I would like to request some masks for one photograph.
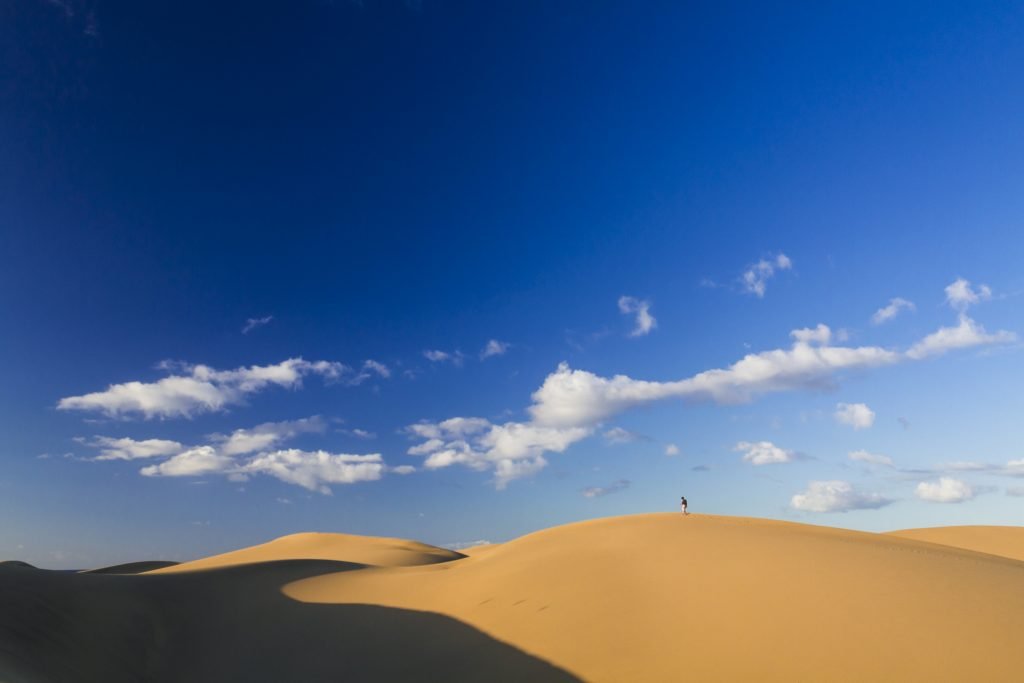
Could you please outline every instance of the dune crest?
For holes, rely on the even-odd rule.
[[[888,535],[965,549],[1024,561],[1024,527],[1002,526],[953,526],[945,527],[910,529],[891,532]]]
[[[699,515],[655,514],[595,520],[545,530],[511,541],[455,563],[398,570],[359,571],[302,579],[283,588],[287,596],[307,603],[361,603],[430,612],[452,617],[588,681],[659,681],[683,678],[707,681],[1018,680],[1024,659],[1015,635],[1024,627],[1024,562],[891,536],[767,520]]]
[[[306,532],[281,537],[270,542],[147,572],[151,574],[175,573],[253,563],[295,559],[339,561],[378,567],[400,567],[433,564],[464,558],[461,553],[413,541],[402,539],[331,533]]]

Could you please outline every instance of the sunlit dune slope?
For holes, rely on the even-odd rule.
[[[764,520],[696,515],[658,514],[596,520],[538,532],[459,561],[420,567],[370,569],[304,579],[285,586],[285,595],[309,603],[358,603],[427,611],[449,616],[589,681],[743,680],[810,681],[1018,681],[1024,671],[1024,651],[1017,642],[1024,627],[1024,562],[891,536]]]
[[[188,571],[250,563],[296,559],[327,560],[349,562],[367,565],[391,567],[431,564],[462,558],[463,554],[409,540],[330,533],[300,533],[279,538],[270,542],[149,572],[153,574]]]
[[[1024,527],[998,526],[955,526],[949,527],[911,529],[892,532],[889,535],[921,541],[962,548],[1024,561]]]

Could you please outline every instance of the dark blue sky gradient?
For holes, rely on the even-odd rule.
[[[536,527],[596,514],[660,509],[661,501],[641,498],[642,481],[675,477],[634,462],[591,475],[590,461],[572,451],[536,481],[496,494],[479,474],[453,469],[338,489],[287,524],[260,512],[288,487],[278,482],[251,483],[246,504],[220,479],[205,486],[136,477],[135,466],[36,459],[36,454],[75,451],[72,437],[100,434],[199,440],[202,434],[322,413],[372,428],[387,462],[402,463],[408,441],[395,431],[419,419],[518,412],[559,360],[601,374],[669,380],[729,364],[749,351],[786,346],[788,330],[819,323],[863,329],[865,342],[904,346],[952,318],[941,310],[942,288],[961,275],[1009,296],[1021,290],[1024,130],[1024,10],[1016,3],[663,3],[421,2],[127,3],[29,0],[0,6],[0,500],[0,515],[21,530],[0,535],[0,555],[35,534],[40,562],[61,545],[70,516],[84,529],[110,528],[130,510],[136,521],[82,562],[133,555],[147,527],[182,535],[167,551],[185,555],[317,525],[450,543],[489,533],[498,540]],[[396,367],[396,378],[377,387],[338,389],[309,377],[302,392],[268,391],[226,415],[95,426],[53,408],[59,399],[131,380],[152,381],[160,359],[179,359],[227,369],[297,356],[356,364],[369,357]],[[660,407],[648,428],[706,434],[706,457],[732,458],[733,419],[754,409]],[[794,259],[794,271],[773,281],[764,301],[731,291],[738,273],[757,259],[780,250]],[[513,342],[509,356],[460,369],[427,367],[422,349],[461,349],[472,358],[490,337]],[[614,303],[623,293],[653,300],[658,333],[630,341]],[[870,313],[897,294],[918,301],[919,313],[902,331],[867,329]],[[588,477],[632,479],[634,488],[601,504],[575,500]],[[1019,301],[1008,298],[979,314],[988,329],[1024,330]],[[1020,359],[1008,354],[980,359],[970,375],[992,377],[978,392],[991,394]],[[188,536],[195,520],[222,525],[222,536],[198,542]],[[444,519],[424,526],[406,520],[423,507]],[[273,323],[240,336],[246,318],[268,315]],[[924,400],[924,393],[900,367],[900,387]],[[480,506],[493,511],[463,528],[465,511]],[[745,513],[779,516],[773,502]],[[399,379],[402,368],[421,371],[416,381]],[[55,526],[31,533],[48,515]],[[164,511],[139,513],[148,500]],[[729,288],[700,287],[706,277]]]

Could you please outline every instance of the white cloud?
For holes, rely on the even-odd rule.
[[[593,428],[552,428],[531,423],[513,422],[494,424],[485,419],[456,417],[439,423],[417,423],[406,428],[409,433],[426,441],[409,448],[408,453],[412,455],[427,456],[424,462],[425,469],[437,469],[459,464],[478,470],[492,469],[495,473],[494,482],[498,489],[504,489],[510,481],[537,472],[548,464],[542,454],[546,452],[562,452],[573,443],[587,437],[593,432]]]
[[[439,423],[425,422],[409,426],[406,431],[423,441],[409,449],[410,454],[427,456],[423,466],[429,470],[459,464],[479,470],[493,470],[499,489],[515,478],[537,471],[546,465],[544,453],[559,452],[597,432],[603,422],[622,412],[657,401],[675,399],[733,404],[749,401],[762,394],[798,390],[819,390],[833,388],[840,373],[894,364],[915,358],[909,353],[873,346],[849,347],[832,345],[833,336],[828,325],[792,330],[792,347],[749,354],[726,368],[707,370],[677,381],[642,381],[621,374],[608,378],[583,370],[574,370],[562,362],[532,395],[532,404],[528,407],[529,421],[494,424],[482,418],[455,418]],[[853,404],[853,408],[840,406],[842,416],[849,412],[853,426],[869,426],[875,415],[863,404]],[[872,503],[870,496],[861,502]]]
[[[791,462],[797,458],[797,453],[781,448],[768,441],[752,442],[743,441],[736,444],[733,450],[744,453],[742,460],[757,466],[761,465]]]
[[[186,449],[181,443],[169,440],[157,439],[136,440],[129,438],[114,438],[102,436],[96,436],[91,440],[90,445],[101,449],[99,454],[93,459],[98,461],[117,460],[129,460],[159,457],[164,457],[180,453]]]
[[[609,443],[618,444],[634,442],[645,438],[639,434],[630,431],[620,427],[614,427],[603,432],[603,436]]]
[[[391,467],[388,471],[401,475],[407,475],[416,472],[416,467],[409,465],[400,465],[402,466]]]
[[[1006,495],[1016,497],[1024,497],[1024,487],[1007,487],[1005,490]]]
[[[462,352],[457,350],[451,353],[441,350],[434,349],[423,351],[423,356],[428,360],[434,363],[450,362],[457,367],[463,366],[465,356]]]
[[[299,420],[265,423],[251,428],[234,430],[230,435],[214,434],[209,437],[211,443],[187,448],[176,442],[154,439],[142,441],[96,437],[90,444],[103,450],[96,460],[132,459],[166,457],[162,462],[144,467],[139,471],[143,476],[192,477],[217,474],[225,476],[232,481],[247,481],[253,474],[264,474],[323,493],[330,493],[329,484],[344,484],[379,479],[387,470],[404,475],[416,469],[409,466],[388,468],[379,454],[333,454],[322,450],[304,451],[296,449],[272,450],[284,441],[305,433],[323,433],[326,429],[326,422],[318,416]]]
[[[833,417],[840,423],[850,426],[856,430],[869,428],[873,425],[876,415],[865,403],[856,403],[852,404],[844,403],[838,403]]]
[[[260,318],[248,318],[242,329],[242,334],[247,334],[253,330],[268,324],[273,320],[273,316],[267,316]]]
[[[915,306],[912,301],[897,297],[891,299],[888,305],[877,310],[872,317],[872,324],[879,325],[894,318],[903,310],[911,311],[915,310]]]
[[[314,451],[304,451],[297,449],[288,449],[257,455],[238,469],[243,473],[263,473],[288,483],[295,484],[326,495],[332,493],[327,484],[347,484],[380,479],[387,468],[380,454],[355,455],[349,454],[332,454],[322,450]]]
[[[974,498],[975,492],[971,486],[963,481],[949,477],[942,477],[934,482],[920,482],[916,488],[915,495],[920,499],[931,502],[944,503],[959,503]]]
[[[746,292],[755,294],[759,298],[764,298],[767,282],[775,274],[776,270],[789,270],[792,266],[791,260],[784,254],[780,253],[771,260],[762,259],[746,270],[741,277],[741,282]]]
[[[242,367],[234,370],[220,371],[204,365],[178,365],[177,369],[187,374],[174,374],[154,382],[146,383],[136,381],[111,385],[104,391],[63,398],[58,403],[58,409],[97,411],[112,417],[139,414],[146,418],[190,417],[200,413],[221,411],[228,406],[243,403],[247,395],[255,393],[271,385],[289,388],[301,387],[303,376],[314,374],[334,381],[350,370],[341,363],[323,361],[311,362],[296,357],[275,365]],[[165,362],[161,367],[167,369],[176,368],[175,364]]]
[[[211,446],[198,446],[182,452],[159,464],[143,467],[139,472],[144,476],[195,476],[232,471],[235,466],[235,461],[232,457],[223,455]]]
[[[676,456],[680,454],[680,450],[678,446],[674,443],[670,443],[665,446],[664,452],[666,456]]]
[[[375,376],[380,378],[387,379],[391,377],[391,370],[387,365],[373,360],[365,360],[358,373],[346,379],[345,383],[352,386],[356,386]]]
[[[813,346],[808,340],[827,337],[827,327],[821,326],[812,330],[797,330],[793,333],[796,340],[790,349],[780,349],[749,355],[725,369],[708,370],[683,380],[668,382],[636,380],[621,374],[608,379],[583,370],[573,370],[563,362],[533,395],[534,404],[529,409],[535,422],[552,426],[571,426],[597,423],[625,410],[651,402],[672,398],[713,401],[728,404],[746,402],[759,394],[800,389],[820,389],[832,387],[832,376],[841,371],[880,366],[899,362],[900,353],[876,347],[835,347],[822,344]]]
[[[651,302],[624,295],[619,298],[618,303],[618,308],[622,314],[636,314],[635,326],[629,335],[633,337],[644,336],[648,334],[657,327],[657,321],[650,313]]]
[[[501,341],[494,339],[490,339],[480,353],[480,357],[482,360],[490,357],[504,355],[510,347],[510,343]]]
[[[815,344],[826,345],[830,342],[832,334],[830,328],[823,324],[819,324],[814,328],[804,328],[792,330],[789,335],[797,342],[803,344]]]
[[[265,423],[249,429],[237,429],[229,435],[212,435],[211,440],[218,443],[220,452],[229,456],[252,453],[269,449],[284,441],[305,433],[323,433],[326,429],[326,423],[319,415],[308,418],[293,421],[271,422]]]
[[[858,492],[849,482],[837,480],[830,481],[812,481],[805,492],[794,495],[791,499],[791,505],[794,509],[815,512],[843,512],[860,509],[875,509],[887,505],[893,501],[878,494]]]
[[[959,319],[959,324],[955,327],[943,327],[914,344],[905,354],[909,359],[918,360],[931,356],[941,355],[951,350],[989,344],[1009,343],[1017,340],[1017,335],[1007,331],[1000,331],[990,334],[979,324],[962,313]]]
[[[945,288],[946,298],[947,303],[956,310],[963,312],[971,305],[991,299],[992,295],[991,289],[986,285],[982,284],[976,289],[972,288],[970,282],[963,278],[959,278]]]
[[[631,486],[631,480],[621,479],[606,486],[600,487],[589,487],[582,490],[581,492],[584,497],[591,498],[601,497],[626,490]]]
[[[1008,461],[1002,473],[1011,476],[1019,476],[1024,477],[1024,458],[1021,459]]]
[[[875,465],[880,465],[890,467],[894,467],[894,463],[891,457],[883,455],[871,453],[865,450],[857,450],[848,453],[849,459]]]

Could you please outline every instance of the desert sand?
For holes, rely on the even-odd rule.
[[[961,527],[876,534],[759,519],[703,515],[651,514],[595,520],[558,527],[461,554],[409,541],[330,534],[300,534],[239,551],[137,575],[51,572],[13,563],[0,566],[0,681],[408,681],[744,681],[1017,681],[1024,675],[1024,654],[1016,643],[1024,624],[1024,565],[1020,552],[1023,529],[1015,527]]]
[[[998,526],[956,526],[954,527],[944,527],[912,529],[890,532],[894,536],[962,548],[1024,561],[1024,527]]]

